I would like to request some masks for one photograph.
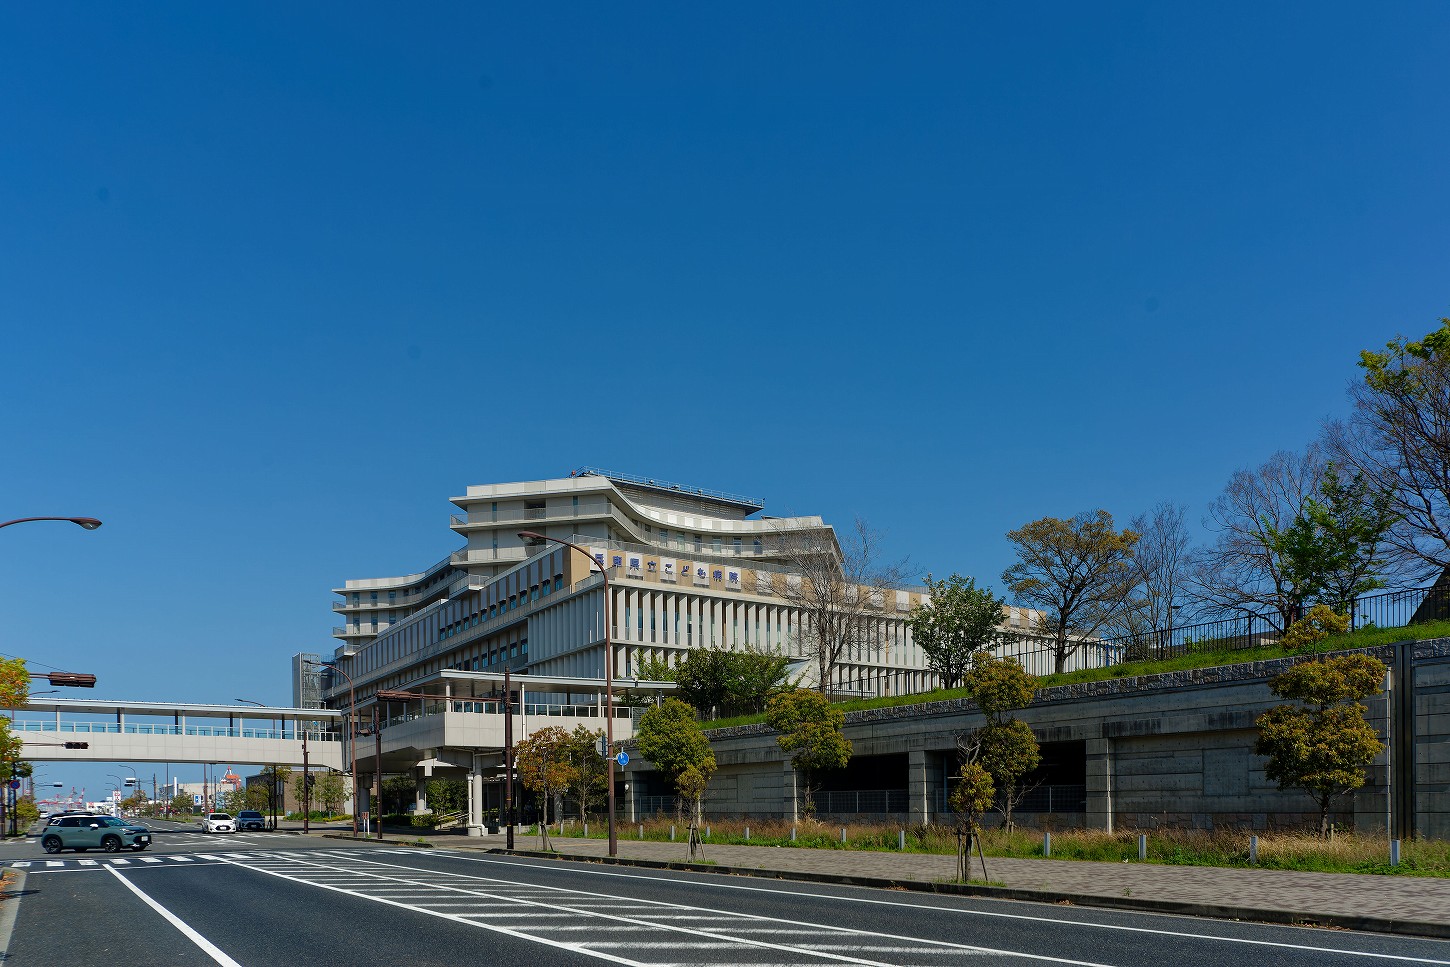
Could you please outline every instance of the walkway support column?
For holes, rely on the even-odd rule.
[[[926,825],[930,823],[933,814],[931,770],[930,758],[926,750],[910,750],[908,754],[908,793],[911,822],[915,825]]]
[[[1086,740],[1086,812],[1085,821],[1087,828],[1104,830],[1111,833],[1114,827],[1112,739],[1104,737]]]

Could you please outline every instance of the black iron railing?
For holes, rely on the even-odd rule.
[[[1106,652],[1107,664],[1156,659],[1197,652],[1252,649],[1274,644],[1282,634],[1282,621],[1278,615],[1245,614],[1219,620],[1163,629],[1146,629],[1140,632],[1104,637],[1098,643]],[[1384,628],[1402,627],[1422,622],[1450,618],[1450,586],[1438,585],[1427,588],[1400,590],[1362,596],[1355,600],[1350,616],[1353,628],[1379,627]]]

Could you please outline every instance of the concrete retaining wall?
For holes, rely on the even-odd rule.
[[[1317,809],[1306,793],[1280,790],[1265,778],[1262,759],[1253,754],[1255,717],[1278,703],[1266,682],[1293,662],[1286,659],[1044,689],[1031,707],[1019,713],[1042,742],[1081,742],[1086,766],[1087,813],[1055,815],[1051,820],[1060,826],[1078,822],[1096,828],[1223,827],[1259,829],[1317,824]],[[1332,816],[1339,825],[1368,831],[1391,824],[1399,835],[1410,836],[1409,824],[1420,835],[1450,838],[1450,639],[1370,648],[1367,652],[1407,671],[1399,688],[1368,701],[1368,720],[1393,747],[1370,767],[1367,787],[1339,801]],[[972,702],[957,700],[848,713],[845,730],[857,756],[908,754],[911,815],[901,818],[912,823],[937,821],[944,781],[955,764],[955,736],[984,724]],[[753,725],[710,732],[719,767],[709,790],[707,808],[716,815],[792,816],[796,810],[791,771],[768,727]],[[1405,819],[1392,822],[1393,803],[1385,798],[1390,776]],[[625,779],[648,767],[635,759]],[[1404,726],[1393,729],[1397,708]]]

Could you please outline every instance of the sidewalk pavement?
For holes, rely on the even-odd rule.
[[[1450,938],[1450,878],[1301,872],[1276,870],[1030,859],[986,858],[990,880],[1001,887],[955,885],[956,857],[932,854],[734,845],[706,845],[703,863],[689,868],[686,843],[632,840],[622,835],[618,842],[619,862],[775,877],[968,894],[1279,923],[1297,923]],[[557,858],[608,861],[606,840],[551,837]],[[506,837],[437,834],[420,837],[442,848],[503,851]],[[515,833],[515,853],[540,856],[538,835]],[[980,860],[974,860],[975,875],[981,876]]]

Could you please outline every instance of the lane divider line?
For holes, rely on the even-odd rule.
[[[150,907],[158,913],[222,967],[243,967],[239,963],[218,948],[194,929],[137,887],[113,867],[106,867],[107,871]]]

